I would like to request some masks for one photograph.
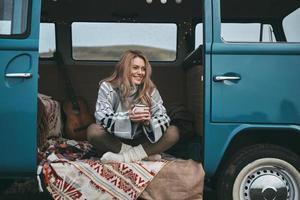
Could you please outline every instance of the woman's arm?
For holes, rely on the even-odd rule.
[[[132,137],[131,132],[132,134],[131,128],[132,130],[131,122],[128,115],[128,110],[122,111],[117,111],[119,112],[114,111],[114,105],[118,104],[120,100],[116,97],[115,92],[109,83],[105,82],[103,82],[100,86],[98,94],[98,98],[96,104],[95,118],[97,123],[102,125],[107,131],[108,132],[122,138],[131,139]]]
[[[157,89],[155,89],[152,94],[151,97],[152,101],[151,104],[151,118],[147,126],[147,122],[143,127],[144,132],[149,140],[153,143],[157,142],[161,137],[168,127],[170,122],[170,119],[167,114],[166,111],[165,107],[163,105],[163,101]]]

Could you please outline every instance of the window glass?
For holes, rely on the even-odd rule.
[[[39,52],[40,57],[42,58],[46,58],[53,57],[53,53],[55,52],[56,48],[55,28],[55,24],[53,23],[41,23],[40,26]]]
[[[276,40],[273,31],[272,26],[268,24],[264,24],[263,23],[262,28],[260,23],[222,23],[221,26],[221,36],[223,40],[233,42],[273,42]]]
[[[263,24],[262,37],[262,42],[276,42],[276,39],[274,34],[273,27],[269,24]]]
[[[273,31],[272,26],[268,24],[264,24],[262,27],[262,34],[260,39],[260,28],[261,24],[255,23],[222,23],[221,26],[222,35],[222,39],[227,41],[242,42],[240,41],[247,42],[272,42],[276,41]],[[202,24],[198,24],[196,25],[195,34],[195,48],[199,47],[198,46],[203,44],[203,28]]]
[[[135,23],[98,23],[76,22],[72,24],[72,44],[73,58],[76,60],[119,60],[121,53],[128,49],[137,49],[143,51],[151,61],[174,61],[176,57],[177,28],[176,24]]]
[[[284,18],[283,23],[283,28],[286,36],[287,42],[300,42],[300,27],[299,23],[300,15],[300,8],[299,8],[293,12],[286,17]]]
[[[25,32],[27,27],[28,11],[28,0],[0,0],[0,35],[12,35],[21,34]]]
[[[200,23],[196,25],[195,32],[195,49],[200,45],[204,44],[203,43],[203,25],[204,24]]]

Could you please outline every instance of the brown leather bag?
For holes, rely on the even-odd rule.
[[[154,178],[146,188],[141,195],[139,199],[152,200],[202,200],[203,198],[204,178],[205,174],[201,164],[196,162],[192,160],[185,160],[177,159],[172,162],[166,165]]]

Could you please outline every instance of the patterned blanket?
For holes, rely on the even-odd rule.
[[[50,140],[45,151],[40,152],[39,156],[41,161],[42,172],[44,179],[44,184],[54,199],[60,200],[67,199],[101,199],[126,200],[137,199],[153,178],[169,161],[164,160],[155,162],[147,161],[128,163],[110,163],[104,164],[99,161],[99,158],[95,157],[96,154],[92,147],[86,142],[78,142],[71,140],[59,139],[57,140]]]

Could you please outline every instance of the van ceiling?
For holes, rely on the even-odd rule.
[[[152,0],[152,4],[148,4],[145,0],[42,0],[42,21],[47,22],[62,22],[85,21],[112,21],[116,22],[120,21],[129,22],[167,22],[190,21],[194,20],[201,21],[202,11],[202,0],[183,0],[179,5],[173,0],[167,0],[167,3],[163,4],[158,0]],[[293,11],[300,7],[300,0],[221,0],[222,8],[221,7],[222,19],[229,22],[232,20],[237,21],[237,20],[247,22],[256,21],[260,19],[281,19]]]
[[[173,0],[168,0],[166,4],[160,3],[160,0],[152,0],[152,4],[148,4],[145,0],[42,0],[42,21],[50,22],[55,21],[62,22],[85,21],[106,21],[143,22],[176,22],[184,20],[190,20],[194,18],[200,18],[201,14],[201,2],[193,0],[182,0],[182,3],[178,4]]]

